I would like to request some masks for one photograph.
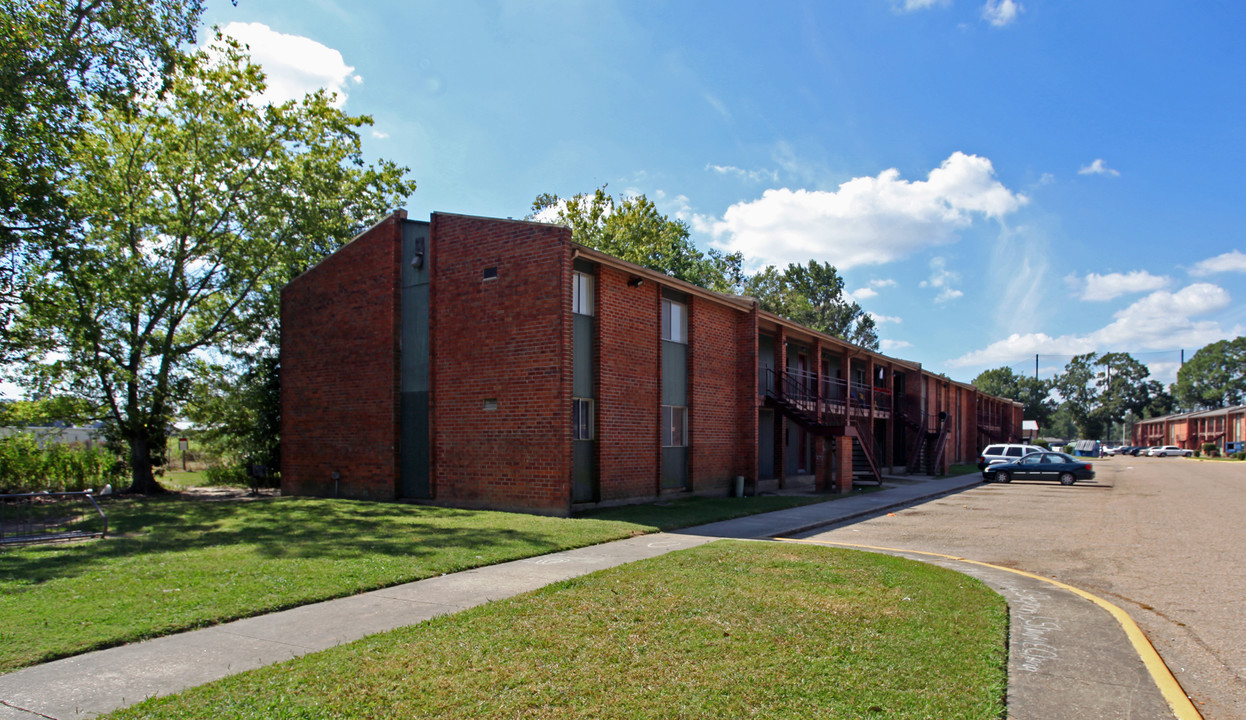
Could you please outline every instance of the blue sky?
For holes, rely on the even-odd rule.
[[[612,194],[646,194],[663,212],[688,222],[698,247],[744,251],[749,268],[815,259],[837,265],[855,299],[877,319],[884,352],[967,382],[983,369],[1005,365],[1024,373],[1058,371],[1075,352],[1131,352],[1163,383],[1172,382],[1180,359],[1208,343],[1246,333],[1246,242],[1243,238],[1246,154],[1246,42],[1246,6],[1235,2],[1044,2],[1040,0],[846,0],[815,2],[336,2],[332,0],[217,0],[204,17],[249,44],[279,99],[322,86],[338,91],[345,111],[374,117],[365,152],[407,165],[420,186],[405,205],[417,220],[435,211],[522,218],[540,192],[570,196],[606,184]]]

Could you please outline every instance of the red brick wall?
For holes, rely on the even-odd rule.
[[[285,494],[334,495],[333,471],[341,474],[335,491],[343,497],[393,500],[396,494],[397,462],[398,375],[397,334],[402,212],[387,218],[287,285],[282,292],[281,368],[282,401],[282,489]]]
[[[751,476],[748,450],[756,451],[755,432],[750,434],[747,429],[757,421],[753,386],[740,383],[743,368],[755,365],[755,351],[750,356],[740,352],[740,325],[749,326],[755,344],[756,332],[751,330],[750,315],[704,299],[693,298],[689,304],[689,367],[691,469],[692,491],[702,493],[726,490],[736,475]]]
[[[432,220],[431,407],[433,434],[433,492],[436,503],[560,515],[569,514],[571,498],[571,320],[570,297],[571,250],[569,229],[547,225],[434,213]],[[497,268],[497,279],[483,279],[485,268]],[[496,401],[496,410],[485,410],[485,400]]]
[[[599,268],[597,297],[598,425],[597,441],[601,501],[655,497],[660,483],[660,289],[654,282],[635,287],[627,286],[629,273],[603,266]]]

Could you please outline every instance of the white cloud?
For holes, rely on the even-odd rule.
[[[1081,299],[1089,301],[1108,301],[1127,294],[1157,290],[1167,286],[1170,280],[1166,277],[1152,275],[1145,271],[1134,271],[1126,274],[1112,273],[1103,275],[1091,273],[1083,278],[1072,275],[1066,277],[1066,284],[1074,290],[1081,289]]]
[[[1084,166],[1079,169],[1078,174],[1083,175],[1107,175],[1115,177],[1120,177],[1120,171],[1108,167],[1103,159],[1097,157],[1090,165]]]
[[[854,290],[849,293],[854,299],[870,299],[879,295],[878,289],[881,288],[896,286],[896,281],[892,279],[873,279],[869,281],[867,286]]]
[[[725,166],[721,165],[707,164],[706,169],[711,170],[719,175],[739,177],[754,182],[767,181],[778,183],[778,172],[774,170],[747,170],[733,166]]]
[[[904,0],[902,4],[898,5],[897,9],[907,12],[927,9],[936,5],[947,5],[950,0]]]
[[[946,258],[936,257],[930,260],[931,275],[929,279],[921,282],[919,287],[938,289],[939,292],[934,301],[941,304],[962,296],[963,292],[954,288],[952,284],[959,281],[959,274],[954,271],[948,270]]]
[[[987,0],[982,11],[982,15],[992,26],[1003,27],[1011,24],[1024,9],[1021,4],[1012,0]]]
[[[885,353],[896,351],[913,347],[912,343],[907,341],[903,341],[884,339],[880,339],[880,349]]]
[[[882,324],[893,323],[898,324],[902,323],[902,318],[897,316],[888,316],[870,312],[866,314],[874,320],[876,324]]]
[[[370,131],[372,137],[378,139],[387,139],[390,137],[388,133],[374,129]]]
[[[354,72],[354,67],[347,65],[339,51],[308,38],[276,32],[264,24],[231,22],[222,29],[222,33],[248,45],[252,60],[264,69],[268,85],[267,90],[260,96],[259,101],[276,103],[300,99],[309,93],[324,88],[337,95],[334,105],[339,108],[346,102],[348,85],[362,83],[362,78]]]
[[[956,151],[922,181],[904,181],[896,169],[885,170],[876,177],[858,177],[841,184],[835,192],[781,189],[768,189],[759,199],[730,206],[720,219],[697,216],[692,226],[711,235],[715,246],[730,251],[739,251],[758,264],[804,263],[812,259],[824,259],[842,270],[861,265],[888,263],[930,246],[955,242],[958,231],[972,225],[976,215],[1000,220],[1029,201],[1024,195],[1013,193],[996,179],[989,159]]]
[[[1190,274],[1196,276],[1204,276],[1221,272],[1246,272],[1246,254],[1236,250],[1201,261],[1190,269]]]
[[[1232,302],[1229,294],[1220,287],[1207,283],[1195,283],[1177,292],[1157,291],[1114,314],[1114,321],[1098,330],[1082,335],[1073,334],[1053,337],[1043,333],[1013,334],[982,349],[968,353],[948,362],[953,367],[982,366],[1015,363],[1018,359],[1036,355],[1072,355],[1090,352],[1160,350],[1182,347],[1199,347],[1218,340],[1243,334],[1246,330],[1240,326],[1226,331],[1216,321],[1194,320],[1197,316],[1225,309]]]

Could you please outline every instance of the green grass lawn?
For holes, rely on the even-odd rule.
[[[763,496],[737,499],[701,498],[604,510],[591,517],[568,519],[401,504],[305,498],[220,502],[175,498],[119,498],[105,503],[111,536],[101,541],[0,549],[0,672],[88,651],[448,573],[636,535],[822,501],[827,497]]]
[[[651,528],[607,520],[571,520],[510,513],[471,511],[401,504],[303,498],[285,498],[238,502],[211,502],[171,498],[121,499],[105,503],[111,537],[100,541],[0,549],[0,672],[78,653],[442,574],[626,537]]]
[[[887,556],[797,544],[723,541],[591,574],[526,594],[229,678],[117,712],[115,718],[885,718],[993,719],[1003,717],[1006,680],[1007,609],[1003,599],[976,580],[941,568]]]

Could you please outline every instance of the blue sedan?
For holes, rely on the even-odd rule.
[[[1072,485],[1078,480],[1089,480],[1095,477],[1093,464],[1083,459],[1075,458],[1060,452],[1040,452],[1031,454],[1015,462],[990,465],[983,470],[984,479],[989,482],[1010,482],[1014,479],[1025,480],[1057,480],[1064,485]]]

